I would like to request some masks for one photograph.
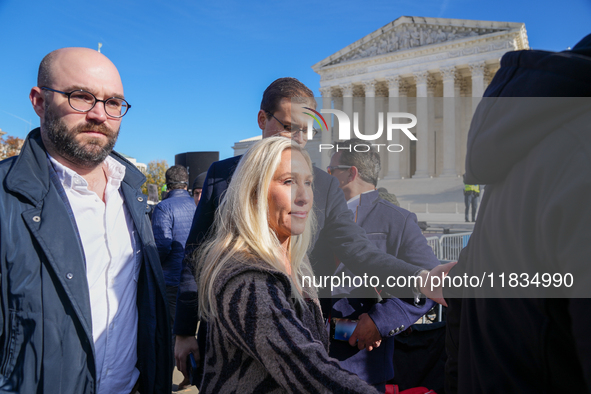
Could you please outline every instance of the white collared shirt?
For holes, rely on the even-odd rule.
[[[356,214],[358,205],[359,205],[360,201],[360,195],[363,194],[369,193],[373,191],[375,191],[375,188],[374,190],[370,190],[359,194],[353,197],[347,201],[347,205],[350,210],[355,214]],[[356,221],[356,216],[355,219]]]
[[[136,245],[135,230],[132,219],[124,203],[123,197],[119,189],[125,174],[125,167],[109,156],[101,165],[107,177],[105,196],[106,205],[95,192],[89,190],[87,181],[74,171],[64,166],[48,155],[66,193],[74,215],[84,250],[87,278],[89,288],[97,379],[97,393],[130,393],[140,374],[136,367],[137,353],[138,314],[136,301],[137,297],[137,282],[140,258],[140,246]]]

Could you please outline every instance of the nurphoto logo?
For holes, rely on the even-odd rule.
[[[345,141],[352,138],[352,131],[355,137],[364,141],[376,141],[383,135],[385,122],[386,139],[392,142],[392,136],[394,131],[401,131],[411,140],[416,141],[417,139],[409,130],[417,125],[417,119],[415,115],[405,112],[387,112],[385,116],[383,112],[378,112],[378,129],[376,133],[372,134],[362,134],[359,129],[359,116],[358,112],[353,112],[353,131],[351,128],[351,122],[348,115],[343,111],[335,109],[321,109],[319,112],[307,107],[304,108],[314,113],[303,112],[311,117],[308,122],[308,138],[310,141],[313,137],[313,125],[315,120],[319,125],[322,131],[328,130],[328,125],[322,114],[331,114],[335,115],[335,121],[338,121],[338,140]],[[356,152],[364,152],[369,151],[372,147],[376,147],[379,153],[380,147],[385,147],[390,152],[402,152],[403,146],[399,144],[373,144],[358,144],[352,147]],[[336,147],[332,144],[319,144],[319,151],[333,149]],[[403,123],[399,123],[401,119],[407,119],[411,122]]]

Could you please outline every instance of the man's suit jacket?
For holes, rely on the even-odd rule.
[[[401,275],[410,276],[415,275],[420,268],[379,250],[367,237],[364,230],[355,224],[352,212],[348,209],[343,193],[339,188],[337,179],[314,166],[314,209],[317,219],[317,227],[313,240],[314,244],[310,257],[311,262],[316,275],[331,275],[334,271],[334,258],[335,254],[355,275],[377,276],[385,282],[388,275]],[[173,332],[177,335],[189,336],[195,334],[198,320],[197,301],[197,287],[194,276],[194,271],[190,262],[192,253],[204,239],[213,222],[216,210],[223,195],[240,160],[240,156],[213,163],[208,171],[203,190],[186,246],[186,252],[177,301],[177,309]],[[324,293],[319,295],[329,301],[330,293]],[[405,295],[410,296],[411,292],[408,288]]]
[[[356,319],[365,312],[371,317],[382,337],[382,344],[370,352],[350,346],[348,342],[331,339],[329,355],[340,361],[342,367],[356,374],[361,378],[371,384],[384,383],[394,377],[393,359],[395,336],[409,327],[433,307],[434,302],[430,300],[422,301],[419,305],[414,305],[414,299],[389,298],[377,303],[375,299],[361,298],[343,298],[335,300],[330,317]],[[357,224],[365,230],[369,239],[381,250],[408,262],[429,270],[437,266],[439,262],[418,226],[416,215],[380,198],[377,190],[361,194],[356,214]],[[341,263],[335,274],[340,277],[342,272],[349,277],[353,274]],[[338,288],[339,293],[351,294],[352,288]],[[377,288],[378,292],[385,288]]]

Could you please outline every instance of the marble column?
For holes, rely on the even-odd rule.
[[[331,141],[335,141],[338,140],[339,134],[339,129],[340,125],[338,121],[334,115],[332,117],[332,126]],[[344,111],[343,106],[343,99],[342,95],[333,95],[333,97],[332,97],[334,109]],[[333,93],[339,94],[342,92],[336,92],[336,91]]]
[[[343,100],[343,112],[345,112],[348,116],[351,122],[352,122],[353,118],[353,84],[344,84],[346,85],[341,85]]]
[[[443,168],[442,177],[453,177],[457,176],[455,163],[456,157],[456,107],[455,88],[456,70],[455,66],[440,68],[443,81]]]
[[[472,77],[472,97],[476,97],[481,98],[484,92],[484,83],[485,65],[484,61],[481,62],[473,63],[469,65],[471,71]]]
[[[458,120],[460,132],[460,141],[459,143],[460,147],[459,154],[461,158],[459,170],[459,174],[465,174],[465,159],[467,151],[467,137],[472,118],[472,100],[470,89],[470,84],[467,79],[461,78],[457,83],[460,93],[462,105],[460,109]]]
[[[462,94],[466,91],[464,87],[465,83],[464,78],[458,73],[456,73],[456,78],[454,86],[455,102],[456,102],[455,111],[456,126],[455,135],[455,142],[456,140],[455,149],[456,155],[455,162],[456,174],[464,174],[466,144],[463,137],[465,130],[465,114],[467,107],[467,100],[469,99]]]
[[[331,132],[332,118],[330,114],[324,114],[323,116],[328,126],[325,130],[323,124],[322,127],[318,126],[318,129],[321,130],[321,144],[332,144],[332,136]],[[319,88],[322,96],[322,109],[332,109],[332,92],[330,86],[325,88]],[[321,154],[321,164],[320,168],[325,170],[330,163],[330,158],[328,154]]]
[[[403,110],[400,100],[400,77],[397,75],[395,76],[386,77],[386,81],[389,89],[389,101],[388,112],[406,112],[406,106]],[[400,164],[401,153],[394,153],[390,152],[388,155],[388,168],[387,173],[384,178],[386,180],[397,179],[401,179]],[[389,144],[400,144],[400,131],[395,131],[392,135],[392,140],[386,142]]]
[[[435,78],[430,74],[427,80],[427,94],[428,116],[428,126],[429,124],[428,133],[429,142],[428,149],[428,154],[427,154],[429,163],[428,168],[428,175],[432,177],[436,175],[437,171],[437,143],[436,134],[434,129],[435,125],[435,101],[434,99],[436,86],[437,84]],[[431,161],[434,164],[431,166]]]
[[[416,128],[417,132],[416,151],[416,170],[412,178],[425,178],[429,176],[428,169],[429,160],[428,156],[429,148],[428,140],[429,120],[429,115],[427,86],[429,74],[428,71],[420,71],[418,72],[412,73],[416,83],[417,107],[417,124]]]
[[[411,152],[410,154],[411,146],[411,140],[402,135],[402,132],[399,133],[400,137],[399,140],[401,145],[403,146],[403,150],[400,154],[400,170],[401,178],[405,177],[410,178],[410,164]],[[408,112],[409,101],[408,98],[408,94],[410,86],[402,81],[400,82],[399,89],[399,104],[398,108],[400,112]],[[414,132],[416,136],[416,129],[413,129]],[[409,120],[407,119],[405,122]]]
[[[470,64],[469,65],[471,71],[472,83],[472,114],[475,112],[476,108],[482,97],[484,92],[485,84],[484,77],[485,69],[485,65],[484,61]]]
[[[376,120],[377,116],[376,111],[375,88],[376,82],[374,79],[369,81],[363,81],[362,85],[363,85],[365,92],[365,130],[360,130],[362,134],[367,135],[373,135],[377,133]]]

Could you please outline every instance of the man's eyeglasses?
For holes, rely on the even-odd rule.
[[[68,101],[71,108],[79,112],[88,112],[93,109],[97,102],[101,102],[104,104],[104,108],[107,115],[114,118],[122,118],[132,106],[127,101],[121,98],[113,97],[103,100],[99,100],[90,92],[83,90],[76,90],[69,92],[65,92],[45,87],[41,87],[41,89],[62,94],[68,97]]]
[[[336,169],[343,169],[343,170],[352,168],[354,166],[338,165],[336,166],[329,166],[327,167],[327,171],[329,175],[332,175],[332,171]]]
[[[291,135],[295,135],[299,132],[301,131],[302,133],[307,135],[308,130],[307,129],[307,128],[303,129],[299,128],[293,129],[291,125],[286,125],[277,118],[274,115],[274,114],[268,111],[264,111],[271,116],[284,128],[284,132],[290,133]],[[318,134],[319,130],[315,128],[313,128],[313,136],[315,136]]]

